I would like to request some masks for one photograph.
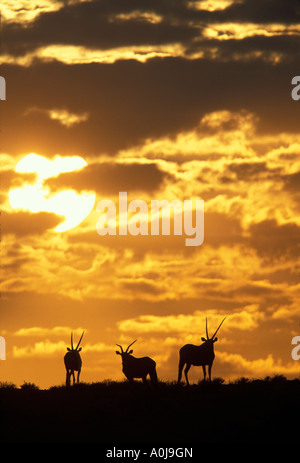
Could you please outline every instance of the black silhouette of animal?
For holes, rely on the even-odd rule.
[[[189,385],[188,376],[188,372],[191,366],[202,366],[203,370],[204,380],[206,379],[206,366],[208,366],[208,372],[210,382],[211,380],[211,371],[213,362],[215,357],[214,348],[214,343],[219,339],[215,337],[222,324],[226,318],[226,316],[220,324],[215,332],[210,339],[208,333],[207,321],[206,317],[206,338],[202,337],[201,340],[204,341],[200,346],[198,346],[191,344],[187,344],[182,347],[179,352],[178,382],[178,385],[181,380],[183,368],[185,364],[186,366],[184,371],[186,380],[186,384]]]
[[[152,385],[157,383],[156,362],[149,357],[135,358],[137,357],[132,356],[133,350],[128,351],[131,346],[136,342],[136,340],[127,347],[125,352],[120,344],[116,344],[121,350],[121,352],[117,351],[116,352],[117,355],[121,355],[122,359],[122,370],[124,374],[129,381],[132,381],[136,378],[142,378],[144,384],[147,382],[146,378],[149,374]]]
[[[73,331],[71,334],[71,348],[67,347],[67,352],[64,357],[64,362],[66,370],[66,386],[70,386],[71,378],[71,374],[73,378],[73,386],[75,383],[75,371],[77,371],[77,382],[78,384],[82,366],[82,362],[81,357],[79,353],[82,349],[79,345],[80,345],[84,332],[84,330],[75,349],[73,345]]]

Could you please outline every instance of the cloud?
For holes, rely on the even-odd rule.
[[[298,375],[299,369],[297,362],[291,361],[283,364],[282,359],[277,359],[271,354],[264,358],[250,359],[245,358],[244,355],[224,352],[218,352],[218,356],[214,365],[214,370],[218,369],[220,376],[227,376],[230,370],[230,378],[248,377],[252,378],[261,379],[265,378],[266,376],[281,375],[291,376]]]
[[[57,326],[52,328],[44,327],[37,327],[21,328],[14,332],[14,336],[27,337],[35,337],[58,336],[66,336],[70,339],[70,333],[73,332],[73,335],[81,336],[83,329],[81,328],[76,328],[74,329],[67,326]]]
[[[253,224],[248,228],[251,235],[250,242],[251,246],[257,251],[259,255],[271,260],[275,260],[279,258],[288,259],[292,259],[299,256],[300,248],[299,235],[300,237],[300,227],[295,223],[289,223],[280,225],[274,220],[265,220],[255,224]]]
[[[130,293],[134,293],[136,296],[141,295],[158,295],[163,293],[165,289],[158,287],[160,286],[156,283],[158,282],[147,281],[147,279],[140,278],[138,279],[123,281],[121,282],[120,289],[125,291],[125,293],[128,289]]]
[[[287,94],[291,89],[286,76],[294,73],[293,64],[276,65],[276,74],[272,66],[262,66],[256,61],[242,65],[211,60],[187,60],[172,58],[149,60],[146,64],[133,61],[119,61],[113,64],[65,65],[56,62],[38,63],[28,68],[3,65],[3,74],[10,83],[10,91],[14,98],[8,105],[2,131],[9,152],[15,153],[36,151],[45,154],[74,154],[92,157],[105,153],[111,155],[143,143],[147,139],[155,141],[160,137],[166,137],[171,140],[180,133],[177,141],[182,141],[180,147],[186,155],[194,156],[202,147],[203,153],[218,156],[218,148],[221,154],[241,152],[250,155],[251,139],[250,132],[246,132],[243,139],[233,137],[237,130],[228,131],[222,143],[207,134],[201,144],[199,140],[184,138],[182,133],[192,131],[206,114],[223,112],[251,114],[259,121],[256,130],[279,134],[284,131],[297,134],[298,107]],[[90,114],[88,124],[82,123],[67,127],[47,117],[48,109],[66,110],[71,114]],[[38,106],[43,113],[32,112],[26,115],[26,110]],[[31,84],[26,93],[20,83],[25,81]],[[260,83],[259,88],[253,84],[253,74]],[[81,95],[84,87],[84,98],[74,98],[74,94]],[[151,148],[164,148],[161,141]],[[274,106],[282,106],[282,111],[275,111]],[[18,133],[18,137],[13,137],[12,128]],[[175,141],[171,150],[176,154]],[[220,74],[225,77],[220,86]],[[204,133],[203,124],[200,133]],[[184,150],[184,141],[188,146]],[[178,148],[177,155],[182,156]]]
[[[79,191],[84,190],[90,190],[98,192],[98,194],[117,194],[121,191],[131,192],[132,191],[141,191],[152,192],[160,188],[165,180],[172,178],[170,174],[161,170],[156,163],[149,163],[145,164],[139,163],[126,164],[126,163],[101,162],[90,164],[79,172],[60,174],[57,178],[47,180],[46,184],[50,186],[51,190],[58,188],[71,188]]]
[[[238,112],[233,112],[225,110],[207,113],[203,116],[197,126],[192,130],[181,132],[174,137],[164,137],[153,140],[149,139],[142,145],[131,150],[138,156],[143,156],[151,158],[161,157],[163,158],[180,161],[194,159],[215,161],[223,157],[230,158],[238,158],[240,157],[249,158],[253,155],[253,151],[251,147],[251,137],[255,130],[255,119],[253,115],[244,111]]]
[[[240,243],[245,243],[243,235],[243,230],[240,222],[238,218],[232,217],[227,214],[223,213],[213,212],[207,212],[205,215],[205,245],[216,247],[227,245],[237,245]]]
[[[286,189],[294,194],[297,193],[295,194],[299,193],[300,175],[300,171],[284,176],[283,179],[285,183]],[[298,155],[297,153],[296,158],[299,158],[299,154]]]
[[[48,341],[40,341],[42,342],[37,342],[32,345],[21,347],[14,345],[12,348],[12,356],[15,358],[38,357],[50,356],[61,353],[66,351],[66,344],[62,341],[54,343]]]
[[[24,184],[25,183],[34,183],[36,179],[36,174],[32,173],[18,173],[16,172],[12,169],[6,169],[0,171],[1,182],[0,187],[1,190],[7,192],[12,188],[17,188]]]
[[[122,332],[144,335],[150,333],[165,333],[171,336],[177,333],[183,336],[188,335],[205,336],[205,332],[206,316],[208,319],[208,330],[211,337],[224,317],[224,314],[219,314],[214,311],[209,310],[204,313],[196,310],[193,314],[185,314],[161,316],[151,315],[142,315],[133,319],[129,319],[118,322],[118,329]],[[227,320],[222,327],[222,331],[228,331],[228,327],[231,329],[250,330],[256,328],[261,317],[257,311],[258,306],[254,304],[241,309],[237,309],[235,313],[231,313]]]
[[[12,354],[13,358],[29,358],[33,357],[36,358],[56,356],[60,355],[63,356],[63,354],[67,352],[66,345],[65,341],[52,342],[48,340],[44,341],[36,342],[26,346],[22,346],[12,345]],[[83,349],[85,353],[103,353],[111,351],[112,347],[103,343],[98,343],[94,344],[84,344]]]
[[[52,229],[65,219],[55,214],[43,212],[36,213],[22,212],[7,212],[3,211],[1,217],[2,215],[2,233],[6,235],[13,234],[19,237],[22,237],[30,235],[40,235],[44,233],[48,230]]]
[[[58,10],[62,5],[60,1],[54,0],[45,0],[31,1],[29,9],[26,0],[20,1],[16,4],[16,3],[9,0],[2,0],[2,14],[4,18],[5,23],[12,22],[19,23],[23,24],[33,20],[37,16],[42,13]]]
[[[72,113],[65,109],[52,109],[48,110],[36,108],[30,108],[26,111],[25,115],[32,113],[45,114],[53,120],[56,120],[64,126],[68,128],[76,124],[87,121],[90,115],[86,112],[82,113]]]
[[[237,38],[232,45],[231,55],[235,47],[240,45],[241,30],[245,30],[245,36],[249,35],[256,27],[256,34],[261,35],[269,28],[269,35],[276,34],[276,26],[271,29],[272,24],[284,26],[280,35],[287,34],[289,25],[296,28],[298,14],[297,1],[293,0],[287,5],[283,0],[273,1],[271,11],[268,0],[259,1],[227,2],[223,9],[206,8],[207,2],[167,1],[161,2],[144,0],[138,3],[134,1],[122,2],[118,1],[112,2],[104,1],[74,2],[64,5],[56,3],[50,8],[49,4],[44,5],[44,10],[36,8],[38,15],[31,13],[31,22],[24,28],[22,22],[10,20],[6,25],[4,51],[12,55],[23,55],[42,48],[59,45],[84,47],[88,50],[97,50],[99,54],[103,50],[144,46],[152,46],[154,51],[163,45],[175,44],[184,46],[182,56],[191,54],[197,39],[202,38],[202,56],[198,50],[198,57],[203,56],[203,52],[207,47],[216,48],[216,41],[211,43],[212,37],[216,37],[220,43],[224,37]],[[51,34],[55,25],[56,35]],[[190,49],[185,55],[184,48]],[[10,18],[17,17],[11,13]],[[236,37],[232,31],[239,33]],[[25,14],[22,20],[27,20]],[[259,28],[259,24],[265,26]],[[59,58],[58,52],[55,58]]]
[[[246,0],[242,2],[233,2],[224,10],[219,10],[210,15],[211,18],[215,18],[219,22],[228,20],[233,21],[251,23],[270,24],[274,23],[293,24],[299,24],[299,9],[297,0],[292,0],[287,5],[284,0],[278,0],[272,1],[272,6],[270,9],[270,4],[268,0]]]
[[[182,19],[179,14],[185,11],[184,3],[174,7],[170,1],[164,6],[165,12],[157,3],[154,5],[146,1],[139,3],[138,8],[135,1],[126,3],[116,2],[92,2],[77,2],[54,11],[49,11],[38,16],[25,28],[20,24],[11,22],[6,25],[6,42],[5,47],[11,54],[22,54],[42,46],[44,47],[51,44],[81,45],[94,49],[105,49],[142,44],[147,45],[160,45],[165,43],[184,42],[193,38],[196,32],[193,26]],[[51,33],[54,23],[56,30],[55,36]],[[77,34],[80,29],[82,34]]]
[[[233,163],[227,167],[229,171],[235,174],[237,180],[240,181],[240,180],[249,182],[265,180],[269,180],[269,179],[274,181],[280,175],[281,167],[273,168],[268,167],[267,163],[262,161],[258,162],[249,162]]]
[[[5,332],[5,336],[10,338],[10,344],[21,338],[31,338],[31,343],[25,346],[22,346],[14,344],[12,347],[12,354],[14,358],[47,357],[61,355],[66,352],[68,346],[71,347],[70,338],[71,332],[73,333],[74,347],[75,347],[84,330],[85,334],[82,342],[82,346],[84,353],[104,353],[111,350],[111,346],[101,342],[92,343],[87,342],[87,336],[90,330],[79,327],[77,328],[72,328],[68,326],[40,327],[34,326],[33,327],[21,328],[12,333]],[[50,341],[49,338],[59,338],[57,337],[64,338],[64,341]],[[32,342],[37,338],[44,338],[44,340]]]

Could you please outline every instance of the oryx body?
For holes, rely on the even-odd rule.
[[[116,354],[121,355],[122,359],[122,370],[124,374],[129,381],[133,381],[133,379],[137,379],[141,378],[145,384],[147,375],[149,374],[152,383],[157,383],[156,362],[149,357],[136,358],[131,355],[133,350],[128,351],[129,348],[135,341],[127,347],[125,353],[121,345],[116,344],[121,348],[121,352],[117,351],[116,350]]]
[[[180,384],[183,368],[185,364],[186,366],[184,371],[187,385],[189,384],[188,377],[188,372],[191,366],[202,366],[203,370],[204,380],[206,379],[206,366],[208,366],[208,372],[210,382],[211,380],[211,370],[213,362],[215,357],[214,348],[214,344],[217,340],[216,334],[224,321],[226,317],[225,317],[220,324],[214,334],[211,338],[209,338],[206,318],[206,334],[207,338],[202,337],[201,340],[205,342],[198,346],[191,344],[187,344],[182,347],[179,352],[178,382]]]
[[[73,343],[73,333],[71,333],[71,348],[67,348],[68,352],[65,354],[64,359],[65,366],[66,370],[66,385],[70,387],[71,378],[71,374],[73,378],[73,385],[75,382],[75,370],[77,373],[77,383],[79,382],[79,378],[82,366],[82,361],[79,352],[83,349],[79,346],[83,336],[84,332],[83,332],[77,345],[75,349],[74,350]]]

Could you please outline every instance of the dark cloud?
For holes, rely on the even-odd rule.
[[[89,47],[104,49],[135,45],[159,45],[167,43],[191,43],[201,35],[202,27],[208,24],[221,23],[236,23],[283,24],[299,24],[299,3],[295,0],[245,0],[241,2],[234,2],[224,10],[206,11],[193,8],[193,2],[185,0],[178,1],[168,0],[118,1],[105,0],[68,4],[56,11],[42,13],[36,17],[34,21],[24,27],[23,23],[12,23],[4,24],[4,50],[12,54],[22,54],[40,47],[52,44],[80,45]],[[160,18],[159,22],[149,22],[143,13],[154,14]],[[141,14],[133,16],[137,11]]]
[[[299,56],[299,48],[300,38],[297,32],[291,33],[288,36],[281,33],[277,35],[265,35],[262,33],[252,36],[241,38],[232,37],[222,41],[218,38],[213,38],[207,39],[200,36],[189,45],[186,52],[187,56],[191,56],[197,52],[203,52],[205,57],[209,58],[213,51],[219,61],[230,61],[234,60],[243,61],[257,61],[257,59],[263,61],[271,61],[279,55],[281,62],[294,62]],[[226,26],[223,31],[217,33],[220,34],[226,34],[230,36],[230,32],[226,32]]]
[[[298,211],[300,210],[300,192],[299,188],[300,182],[300,172],[294,172],[296,173],[286,175],[282,178],[285,191],[287,191],[290,195],[292,202],[295,204]],[[299,158],[299,154],[297,157]]]
[[[56,11],[41,13],[30,23],[25,26],[21,23],[14,22],[4,23],[3,43],[2,47],[5,53],[13,55],[22,55],[48,45],[75,45],[104,50],[122,47],[145,45],[157,45],[179,43],[191,50],[197,45],[202,50],[220,48],[223,56],[233,52],[250,50],[254,51],[266,48],[284,49],[285,53],[299,50],[293,44],[300,43],[297,34],[289,38],[283,33],[278,37],[251,37],[244,40],[227,40],[220,42],[211,38],[203,39],[202,34],[203,28],[208,25],[213,28],[215,24],[224,24],[224,32],[228,23],[250,23],[263,25],[274,24],[295,25],[299,23],[299,4],[297,0],[245,0],[241,2],[234,2],[223,10],[207,11],[193,8],[193,2],[185,0],[178,1],[168,0],[116,1],[103,0],[68,4]],[[147,14],[154,14],[160,21],[147,21]]]
[[[272,261],[278,259],[285,259],[283,260],[293,259],[300,255],[300,227],[294,223],[291,223],[280,225],[274,220],[265,220],[256,224],[252,224],[249,229],[251,236],[249,239],[249,243],[257,252],[262,257]]]
[[[65,65],[61,63],[37,63],[29,67],[2,65],[2,72],[7,80],[7,99],[5,106],[5,120],[1,121],[1,137],[3,150],[12,153],[40,152],[48,155],[59,154],[97,155],[104,152],[114,154],[118,151],[140,143],[145,139],[174,135],[180,131],[186,131],[196,127],[203,116],[208,112],[221,110],[236,111],[244,110],[255,114],[259,121],[257,131],[276,133],[283,131],[297,133],[300,107],[291,97],[291,76],[298,74],[297,64],[272,65],[260,62],[224,62],[205,60],[187,60],[178,58],[150,59],[146,64],[133,61],[119,61],[113,64]],[[38,107],[42,110],[61,108],[76,113],[89,113],[89,120],[68,128],[44,114],[28,110],[33,107]]]
[[[7,192],[8,191],[12,188],[17,188],[24,184],[25,183],[34,183],[36,179],[36,174],[30,173],[18,173],[13,170],[9,169],[1,171],[0,176],[0,190]]]
[[[164,292],[166,290],[164,289],[160,289],[156,284],[156,282],[134,281],[136,280],[129,281],[129,280],[120,284],[121,288],[127,290],[132,291],[136,294],[138,295],[145,294],[154,295],[158,295]]]
[[[67,5],[56,11],[41,14],[26,27],[18,23],[9,23],[4,26],[5,41],[3,47],[6,52],[15,55],[20,55],[43,46],[57,44],[85,46],[91,48],[106,49],[137,45],[158,45],[190,41],[199,33],[199,29],[187,23],[187,17],[192,18],[191,12],[186,6],[187,2],[179,2],[167,1],[161,2],[144,0],[140,2],[130,0],[125,2],[115,1],[97,1],[77,3],[72,5]],[[131,16],[125,21],[120,15],[129,15],[137,11],[160,15],[161,19],[158,23],[147,21],[143,15]]]
[[[7,81],[7,100],[5,104],[5,120],[1,121],[3,149],[11,153],[37,151],[48,155],[59,154],[97,155],[104,152],[114,154],[119,150],[135,145],[148,138],[172,136],[181,131],[196,127],[202,116],[208,112],[222,110],[251,112],[259,118],[258,130],[274,133],[280,131],[297,132],[300,106],[291,99],[291,77],[298,74],[300,39],[297,33],[282,31],[276,36],[258,36],[224,40],[203,36],[203,27],[217,23],[252,22],[256,24],[298,24],[298,1],[260,0],[236,2],[225,9],[211,12],[192,8],[192,2],[171,0],[113,1],[105,0],[67,4],[57,11],[42,13],[24,27],[21,23],[4,23],[2,52],[20,55],[46,45],[78,45],[101,49],[146,45],[181,44],[186,49],[185,56],[194,59],[168,57],[150,59],[145,63],[122,59],[114,63],[64,64],[57,61],[43,62],[36,58],[30,67],[2,65],[2,73]],[[50,119],[46,112],[54,108],[89,114],[88,120],[70,127],[63,126],[59,121]],[[158,15],[162,21],[152,23],[146,20],[146,13]],[[285,58],[275,64],[271,59],[275,52]],[[201,58],[195,59],[192,53],[200,53]],[[130,15],[125,21],[120,15]],[[141,15],[132,16],[138,10]],[[219,34],[226,32],[226,26]],[[38,107],[39,111],[29,110]]]
[[[287,190],[293,193],[299,193],[300,177],[300,172],[295,172],[297,173],[290,174],[283,177],[284,182]]]
[[[241,244],[244,240],[242,234],[242,228],[239,219],[225,214],[214,212],[206,212],[205,215],[205,240],[204,244],[219,248],[218,247],[226,245],[233,246],[231,245]]]
[[[253,163],[246,162],[241,163],[234,163],[228,166],[228,170],[236,176],[234,177],[238,180],[253,182],[254,181],[265,180],[270,179],[275,180],[280,174],[281,168],[272,168],[274,169],[268,167],[266,162],[251,162]]]
[[[9,234],[13,234],[18,237],[22,237],[28,235],[36,235],[45,233],[46,231],[55,227],[65,219],[54,214],[43,212],[36,213],[24,212],[2,212],[1,216],[2,222],[2,226],[1,230],[4,235]]]
[[[262,300],[266,298],[271,299],[275,299],[285,293],[279,288],[270,287],[266,286],[263,286],[253,282],[249,282],[248,284],[244,285],[240,285],[237,289],[231,290],[224,290],[219,288],[217,289],[208,289],[206,294],[217,298],[220,297],[236,299],[245,300],[249,303],[253,302],[253,299]]]
[[[295,285],[299,284],[300,274],[300,267],[296,264],[294,268],[289,266],[286,268],[279,269],[269,273],[265,272],[260,274],[256,274],[252,276],[252,280],[266,280],[273,284],[282,284],[286,283],[290,285]]]
[[[218,10],[206,16],[211,20],[209,21],[222,22],[242,22],[249,23],[270,24],[274,23],[276,24],[283,23],[287,25],[290,24],[298,24],[300,17],[300,9],[298,0],[291,0],[287,2],[284,0],[244,0],[240,2],[234,2],[224,10]]]
[[[162,171],[158,168],[156,164],[127,164],[105,163],[91,164],[82,170],[76,172],[64,173],[55,178],[48,179],[46,183],[52,190],[59,189],[72,188],[79,191],[86,190],[91,190],[101,194],[117,194],[121,191],[142,191],[151,192],[160,188],[164,180],[172,178],[170,174]]]
[[[185,240],[188,236],[183,231],[182,235],[173,235],[174,223],[172,217],[170,224],[170,236],[166,235],[151,235],[150,225],[149,228],[149,235],[143,236],[133,236],[129,234],[125,236],[98,236],[96,229],[96,223],[94,231],[81,232],[77,234],[74,233],[68,236],[68,241],[71,245],[85,243],[95,244],[123,252],[124,249],[131,249],[134,253],[133,260],[139,260],[145,256],[148,252],[163,254],[172,252],[179,256],[200,252],[208,246],[217,250],[222,246],[246,245],[246,242],[242,235],[242,229],[238,219],[220,213],[206,212],[204,219],[204,242],[200,247],[194,246],[185,246]],[[150,204],[148,208],[150,215]],[[220,274],[217,278],[221,278]]]

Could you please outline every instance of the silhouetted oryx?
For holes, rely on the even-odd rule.
[[[213,362],[215,357],[214,350],[214,343],[219,339],[215,337],[219,329],[224,321],[226,317],[225,317],[220,324],[214,334],[211,338],[209,338],[207,324],[207,317],[206,320],[206,338],[202,337],[201,340],[205,342],[199,346],[188,344],[184,345],[179,352],[180,360],[179,358],[178,379],[179,384],[181,379],[182,373],[182,369],[186,363],[186,366],[184,371],[187,385],[189,384],[188,377],[188,371],[192,365],[197,366],[202,366],[205,381],[206,377],[206,364],[208,367],[209,380],[211,381],[211,370]]]
[[[79,353],[82,349],[81,347],[79,348],[80,343],[82,339],[84,332],[83,330],[83,332],[75,349],[74,350],[73,343],[73,331],[71,334],[71,349],[67,348],[68,352],[65,354],[64,359],[65,366],[66,370],[66,385],[69,386],[70,384],[70,380],[72,374],[73,377],[73,386],[75,382],[75,376],[74,371],[77,371],[77,382],[78,384],[82,365],[82,362],[81,357]]]
[[[125,352],[120,344],[115,344],[120,347],[121,351],[122,352],[116,351],[116,354],[121,355],[122,359],[122,370],[124,374],[129,381],[133,381],[134,378],[142,378],[144,384],[146,382],[146,378],[148,374],[150,375],[151,383],[155,384],[157,382],[156,363],[154,360],[148,357],[136,358],[131,355],[134,350],[127,351],[136,341],[136,340],[128,346]]]

